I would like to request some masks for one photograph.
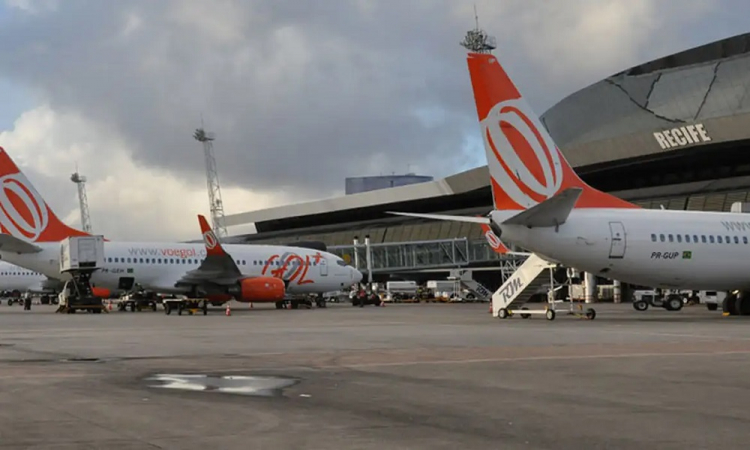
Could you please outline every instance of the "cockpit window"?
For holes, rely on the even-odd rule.
[[[340,266],[344,267],[347,266],[346,262],[343,260],[337,260],[336,263]]]

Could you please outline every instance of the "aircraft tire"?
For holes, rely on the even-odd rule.
[[[556,314],[554,310],[548,309],[550,310],[547,310],[545,315],[547,320],[552,321],[555,319]]]
[[[734,294],[730,294],[725,297],[722,303],[722,309],[723,313],[727,313],[729,315],[737,315],[736,300],[737,296]]]
[[[707,303],[706,306],[709,311],[716,311],[718,308],[718,304],[716,303]]]
[[[596,312],[593,308],[589,308],[586,310],[585,317],[590,320],[594,320],[596,316]]]
[[[509,318],[509,311],[505,308],[501,308],[498,312],[498,317],[501,319],[506,319],[508,316]]]
[[[737,297],[735,304],[735,309],[739,315],[745,316],[750,315],[750,293],[741,292]]]

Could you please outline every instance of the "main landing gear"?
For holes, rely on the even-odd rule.
[[[724,315],[741,315],[745,316],[750,315],[750,292],[746,291],[740,291],[738,292],[730,292],[725,298],[722,304],[722,310]]]

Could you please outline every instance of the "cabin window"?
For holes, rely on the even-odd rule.
[[[713,235],[709,235],[709,239],[710,243],[714,244],[713,243],[715,242],[715,240]]]
[[[669,242],[674,242],[674,239],[672,234],[669,234],[668,236]]]
[[[242,260],[242,264],[243,266],[246,265],[246,260]]]
[[[743,244],[748,244],[748,238],[745,236],[743,236]]]
[[[657,239],[655,234],[651,234],[651,238],[652,242],[656,242]]]
[[[693,235],[693,241],[694,243],[698,243],[698,237],[697,235]]]
[[[734,236],[734,240],[735,244],[739,244],[739,240],[738,236]]]
[[[661,242],[665,242],[665,236],[664,234],[660,234],[660,240]]]
[[[702,243],[707,243],[707,240],[705,235],[702,235],[701,237]]]
[[[731,243],[730,237],[729,236],[725,236],[726,240],[724,241],[729,244],[730,243]]]
[[[690,235],[685,235],[685,242],[688,242],[689,244],[690,240]]]
[[[680,234],[676,235],[676,239],[678,243],[681,243],[682,241],[682,235],[678,235]]]
[[[717,238],[717,243],[721,244],[722,243],[723,243],[722,237],[720,236],[715,237]]]

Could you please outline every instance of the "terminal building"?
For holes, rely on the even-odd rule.
[[[584,181],[596,188],[648,208],[717,211],[729,211],[733,203],[750,201],[750,34],[743,34],[677,53],[624,70],[570,95],[541,115],[542,121],[568,160]],[[319,241],[369,273],[353,244],[356,238],[360,246],[367,235],[372,253],[370,272],[375,279],[399,274],[406,278],[453,267],[514,269],[516,261],[492,252],[479,226],[465,223],[438,222],[394,216],[385,212],[390,211],[475,215],[486,214],[493,208],[488,169],[484,166],[436,180],[316,201],[225,216],[227,227],[255,223],[257,234],[231,236],[228,241],[240,243],[287,243],[297,241]]]
[[[375,190],[391,188],[432,181],[435,179],[430,176],[422,176],[411,173],[403,175],[388,175],[357,177],[348,177],[345,181],[345,194],[348,195],[372,191]]]

